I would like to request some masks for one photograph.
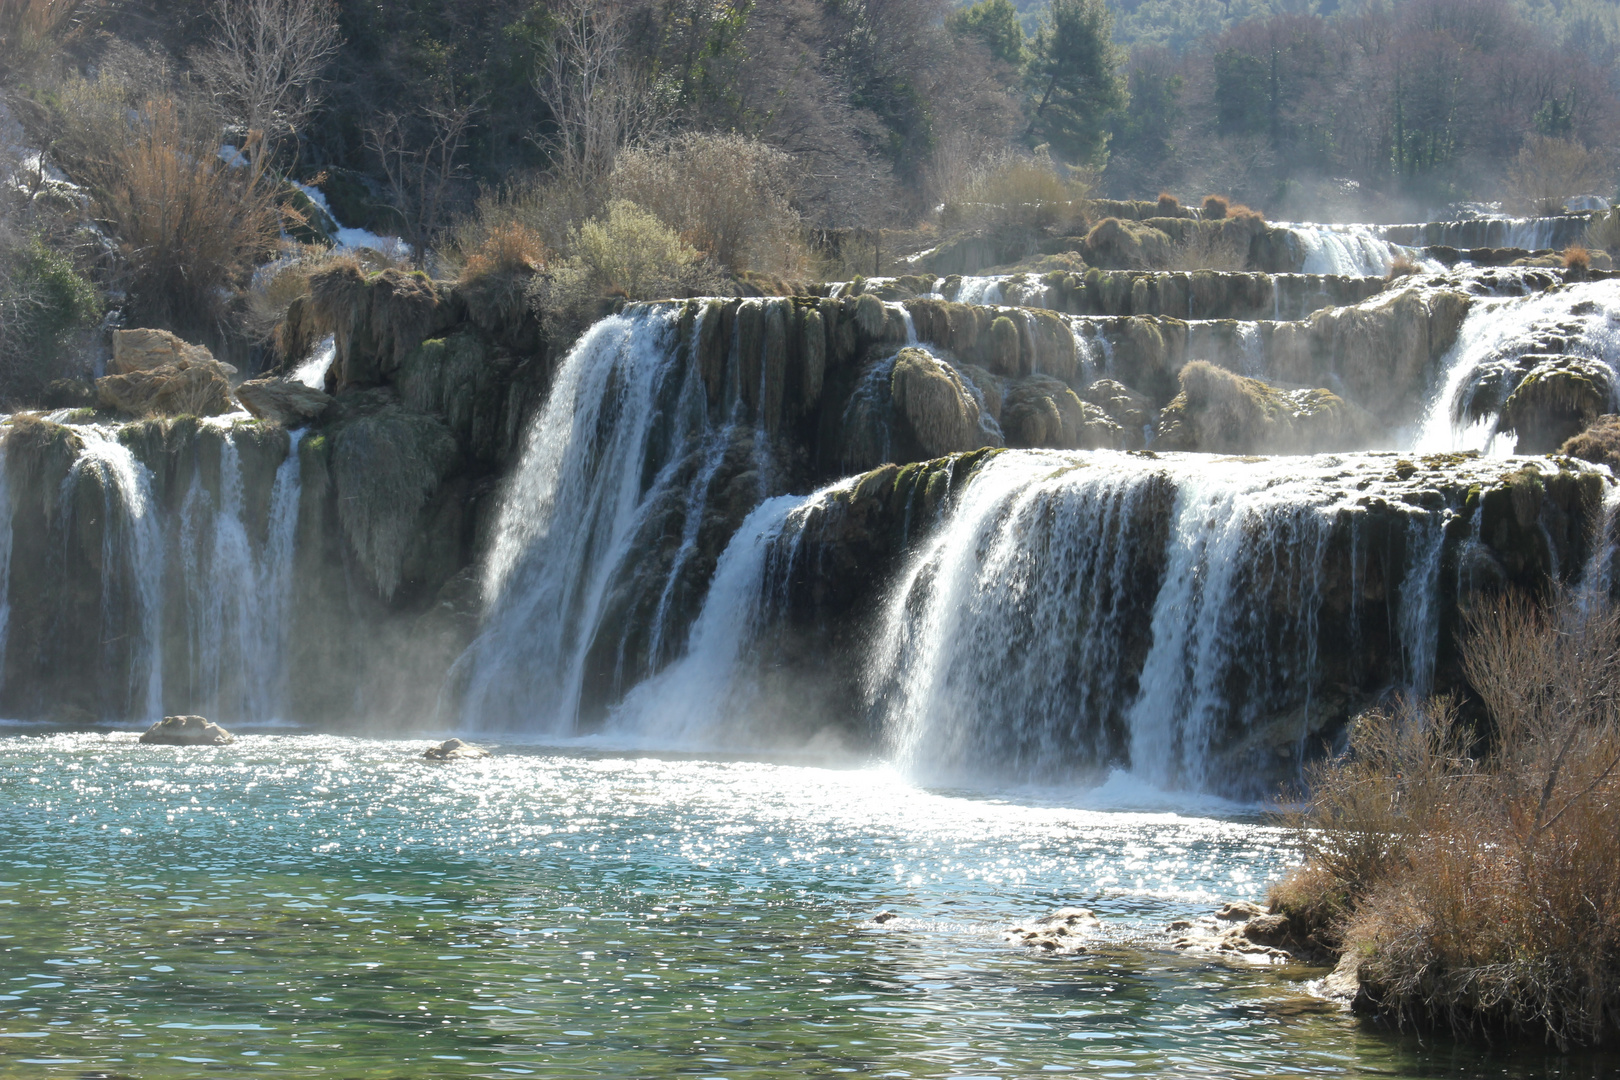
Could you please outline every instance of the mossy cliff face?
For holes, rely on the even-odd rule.
[[[1194,361],[1180,371],[1181,392],[1160,414],[1154,449],[1230,453],[1315,453],[1325,451],[1358,449],[1372,444],[1381,434],[1381,426],[1373,416],[1326,390],[1283,391],[1259,380],[1239,376],[1203,361]]]

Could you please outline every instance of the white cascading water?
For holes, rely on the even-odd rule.
[[[486,729],[521,725],[525,730],[560,736],[573,732],[583,680],[583,664],[602,617],[611,582],[626,557],[651,493],[662,490],[679,455],[666,452],[693,439],[717,439],[708,422],[705,387],[696,364],[681,365],[676,343],[679,309],[670,306],[642,308],[603,320],[586,333],[561,364],[546,405],[529,430],[521,464],[504,499],[484,580],[486,616],[481,634],[458,662],[455,677],[463,688],[463,719],[469,726]],[[726,435],[708,445],[703,473],[711,477]],[[672,408],[659,406],[671,379],[680,379]],[[734,348],[726,380],[734,387],[738,378]],[[653,447],[654,427],[666,423],[669,429]]]
[[[213,424],[220,432],[220,490],[217,501],[196,475],[182,503],[178,528],[179,576],[184,588],[188,684],[184,693],[191,706],[221,720],[268,721],[284,718],[288,674],[287,653],[293,585],[294,550],[300,500],[300,432],[291,433],[288,455],[277,471],[271,489],[267,537],[261,546],[251,538],[246,518],[241,455],[225,424]]]
[[[1354,224],[1279,223],[1276,227],[1288,230],[1299,244],[1305,256],[1301,272],[1307,274],[1354,276],[1383,276],[1389,273],[1396,259],[1403,255],[1421,262],[1421,255],[1412,249],[1394,244],[1383,238],[1377,226]]]
[[[335,339],[329,335],[321,341],[309,358],[299,365],[292,376],[293,380],[315,389],[324,389],[326,378],[336,355]]]
[[[694,747],[710,744],[720,734],[746,737],[750,719],[775,707],[761,700],[760,688],[743,661],[749,647],[786,600],[782,593],[797,555],[797,544],[805,518],[818,504],[853,483],[853,478],[807,497],[787,495],[764,500],[743,522],[720,558],[701,612],[690,629],[684,655],[660,672],[636,686],[616,709],[608,725],[608,733],[666,747]]]
[[[1416,428],[1413,445],[1421,453],[1476,450],[1493,454],[1511,454],[1514,441],[1497,431],[1501,403],[1514,387],[1507,384],[1497,395],[1496,407],[1483,409],[1476,420],[1466,414],[1465,405],[1482,376],[1525,355],[1548,351],[1548,338],[1557,343],[1557,352],[1596,360],[1613,370],[1620,370],[1620,286],[1613,282],[1587,282],[1506,299],[1476,299],[1444,361],[1437,386]]]
[[[64,481],[61,496],[64,523],[72,518],[75,487],[89,475],[94,475],[103,493],[101,583],[103,620],[120,610],[134,610],[134,625],[127,628],[136,639],[130,655],[129,709],[144,720],[161,719],[164,699],[162,646],[164,551],[162,529],[152,497],[151,474],[118,439],[116,430],[97,426],[76,429],[83,447]],[[111,647],[127,630],[108,627],[104,635],[104,647]]]

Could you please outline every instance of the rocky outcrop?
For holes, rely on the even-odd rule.
[[[291,428],[304,426],[320,418],[332,405],[335,399],[324,392],[291,379],[274,378],[246,381],[236,388],[235,396],[247,411],[257,418]]]
[[[900,351],[894,361],[891,382],[891,396],[897,418],[903,420],[923,457],[933,458],[999,443],[981,411],[980,402],[972,387],[954,368],[921,349],[909,348]]]
[[[1299,963],[1319,965],[1329,960],[1327,956],[1302,939],[1285,915],[1272,913],[1253,903],[1238,902],[1225,905],[1212,916],[1196,920],[1183,920],[1170,924],[1168,930],[1175,936],[1172,947],[1177,950],[1233,959],[1246,964],[1266,965]]]
[[[124,374],[108,375],[95,381],[99,406],[133,417],[158,416],[216,416],[232,411],[230,387],[223,366],[210,360],[180,359],[154,366],[134,369]]]
[[[200,716],[167,716],[142,734],[139,741],[144,744],[178,746],[216,746],[234,743],[236,739],[222,727]]]

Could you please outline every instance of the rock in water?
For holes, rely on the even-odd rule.
[[[236,388],[236,397],[254,417],[292,428],[316,419],[334,402],[334,398],[320,390],[290,379],[263,379],[244,382]]]
[[[452,738],[437,746],[431,747],[422,754],[424,759],[435,761],[468,760],[489,757],[491,753],[486,749],[468,744],[457,738]]]
[[[141,737],[139,741],[144,744],[181,746],[222,745],[233,743],[235,739],[226,729],[200,716],[169,716],[151,726]]]
[[[1086,952],[1085,940],[1100,931],[1102,925],[1090,910],[1066,906],[1028,924],[1011,927],[1005,935],[1010,941],[1054,955],[1072,955]]]

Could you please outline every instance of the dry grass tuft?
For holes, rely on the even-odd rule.
[[[1045,157],[1012,155],[988,160],[945,198],[940,224],[947,230],[967,231],[1008,226],[1041,229],[1062,229],[1084,222],[1089,184]]]
[[[1620,612],[1606,600],[1563,593],[1543,603],[1521,595],[1500,598],[1469,615],[1463,649],[1463,670],[1484,708],[1487,727],[1477,732],[1445,701],[1359,717],[1346,755],[1314,771],[1311,796],[1297,819],[1307,867],[1277,888],[1276,903],[1314,916],[1359,957],[1363,990],[1372,1005],[1401,1020],[1469,1034],[1508,1032],[1543,1037],[1559,1046],[1601,1043],[1620,1025]]]
[[[1178,197],[1162,191],[1158,196],[1157,203],[1158,215],[1164,217],[1174,217],[1179,216],[1181,208]]]
[[[538,232],[519,222],[509,221],[495,225],[463,266],[460,278],[463,283],[479,278],[494,275],[513,275],[530,274],[543,270],[548,260],[546,247]]]
[[[1202,212],[1204,220],[1219,220],[1228,217],[1229,204],[1227,199],[1221,196],[1213,195],[1207,195],[1202,202]]]
[[[1559,449],[1559,454],[1606,466],[1620,474],[1620,415],[1608,414],[1596,418],[1584,431],[1568,440]]]
[[[1591,267],[1591,253],[1586,247],[1576,244],[1571,244],[1562,253],[1563,264],[1566,269],[1582,272],[1588,271]]]

